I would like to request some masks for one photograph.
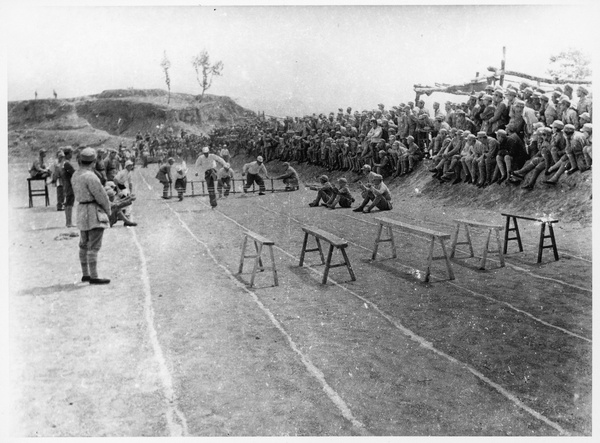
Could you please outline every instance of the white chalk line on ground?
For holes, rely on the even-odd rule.
[[[179,408],[176,396],[173,387],[172,377],[166,363],[163,351],[158,340],[156,329],[154,327],[154,311],[152,301],[152,296],[146,258],[141,245],[138,240],[134,229],[130,229],[135,243],[138,249],[141,265],[141,274],[140,276],[145,297],[144,302],[144,310],[150,342],[154,352],[154,356],[159,368],[159,374],[163,387],[163,391],[167,409],[166,414],[167,422],[171,437],[188,436],[188,430],[186,418]]]
[[[467,364],[462,362],[434,347],[433,344],[404,326],[383,311],[374,303],[340,284],[331,277],[327,280],[370,306],[392,325],[414,341],[418,343],[423,347],[450,361],[463,367],[516,405],[537,419],[545,423],[556,430],[562,435],[572,435],[559,425],[520,401],[516,396],[488,378],[476,369]],[[249,229],[219,210],[215,211],[247,232]],[[275,248],[296,261],[300,259],[274,244]],[[306,267],[320,276],[322,271],[317,270],[310,266]],[[228,272],[230,272],[226,267],[219,265]],[[203,205],[208,206],[205,202],[201,202]],[[170,208],[173,212],[177,213]]]
[[[203,246],[215,264],[222,269],[234,283],[238,287],[250,295],[252,299],[266,315],[274,326],[279,330],[286,339],[292,350],[298,355],[310,374],[319,381],[328,397],[340,411],[343,417],[351,423],[354,427],[358,428],[361,435],[370,435],[366,429],[363,423],[356,419],[348,406],[335,390],[328,384],[322,371],[316,367],[308,357],[303,354],[294,341],[281,324],[267,307],[258,299],[257,295],[244,284],[238,280],[232,272],[218,261],[206,243],[201,240],[195,235],[177,212],[165,201],[164,203],[169,209],[178,219],[181,225],[191,236],[196,242]],[[207,206],[205,202],[201,202],[203,205]],[[148,184],[144,177],[141,178]]]
[[[582,287],[566,282],[562,280],[549,277],[542,276],[536,274],[531,270],[517,266],[505,260],[505,264],[510,267],[514,270],[525,273],[532,277],[539,279],[550,281],[557,283],[587,292],[591,293],[594,291],[591,289]],[[377,224],[369,221],[346,214],[342,214],[343,216],[369,224],[377,226]],[[499,260],[495,259],[492,257],[488,257],[487,260],[492,262],[499,263]],[[405,233],[408,235],[414,237],[425,239],[424,237],[421,237],[413,233]],[[464,252],[465,254],[467,252],[457,247],[457,251]],[[475,254],[473,258],[482,258]]]
[[[499,300],[489,296],[477,292],[457,284],[451,281],[447,281],[447,283],[459,289],[461,289],[475,296],[482,297],[490,301],[501,304],[517,312],[526,316],[535,321],[544,325],[585,341],[592,343],[592,340],[586,337],[561,327],[557,326],[537,317],[532,314],[517,307],[505,301]],[[291,215],[278,212],[264,206],[260,206],[260,208],[278,215],[285,215],[290,219],[300,224],[304,224],[303,222],[291,216]],[[359,244],[349,240],[347,242],[372,253],[372,250]],[[413,267],[398,262],[399,265],[408,269],[413,269]],[[358,220],[360,219],[344,214],[344,216]],[[377,224],[362,220],[366,223],[375,225]],[[436,276],[432,272],[431,276]],[[419,238],[425,238],[423,237],[415,236]]]

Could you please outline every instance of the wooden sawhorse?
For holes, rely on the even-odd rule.
[[[554,232],[553,228],[553,224],[559,222],[559,220],[545,217],[532,217],[505,213],[501,213],[501,215],[506,217],[506,222],[504,246],[503,254],[506,254],[508,241],[517,240],[520,252],[523,252],[523,248],[519,228],[517,223],[517,219],[521,219],[533,221],[540,223],[541,227],[538,248],[538,256],[537,263],[541,263],[543,250],[547,248],[552,248],[553,250],[555,261],[559,260]],[[548,237],[551,241],[550,245],[545,245],[545,241]],[[516,236],[508,238],[510,232],[515,232]],[[510,229],[510,222],[512,218],[514,227]],[[546,225],[547,227],[548,225],[549,235],[545,234]]]
[[[305,254],[307,252],[319,251],[322,264],[326,264],[323,275],[322,284],[326,284],[330,268],[342,266],[346,266],[349,272],[352,281],[356,280],[355,276],[345,249],[348,245],[347,241],[334,235],[320,229],[310,226],[303,226],[302,229],[305,234],[300,259],[299,266],[303,266]],[[334,247],[340,250],[345,261],[342,263],[332,265],[331,262]],[[321,246],[320,239],[330,244],[328,252],[327,259],[325,260]],[[317,248],[307,249],[308,239],[309,235],[315,237]]]
[[[253,287],[257,270],[264,271],[265,269],[269,269],[273,271],[274,282],[274,286],[278,286],[278,279],[274,256],[273,249],[274,242],[264,237],[250,231],[244,232],[244,237],[239,267],[238,274],[242,274],[243,270],[244,260],[246,258],[254,258],[254,264],[251,276],[250,287]],[[272,263],[272,267],[265,267],[263,264],[261,255],[263,246],[268,246]],[[249,239],[253,240],[256,252],[255,254],[250,255],[246,255],[246,249]]]
[[[452,259],[455,255],[456,245],[468,244],[470,252],[470,257],[474,257],[474,255],[469,228],[471,227],[487,229],[488,233],[485,245],[484,246],[480,263],[479,269],[484,270],[487,258],[487,253],[495,251],[489,251],[489,244],[493,230],[496,234],[496,236],[499,258],[501,267],[505,267],[504,257],[500,237],[501,225],[480,222],[461,219],[455,219],[456,227],[453,238],[451,248],[450,256]],[[461,226],[464,226],[467,241],[463,242],[458,242],[458,237]]]
[[[392,250],[392,257],[395,258],[397,257],[393,234],[393,228],[400,230],[423,235],[430,239],[430,245],[426,272],[424,281],[428,283],[430,275],[430,271],[432,260],[441,259],[445,259],[450,281],[455,279],[455,278],[449,258],[446,251],[444,240],[450,239],[450,234],[434,231],[429,229],[411,225],[385,217],[376,217],[375,219],[379,224],[378,232],[371,260],[375,260],[377,254],[379,243],[391,241]],[[443,256],[437,257],[433,257],[434,242],[438,239],[442,248]],[[389,238],[385,239],[381,238],[382,231],[384,226],[387,227]]]

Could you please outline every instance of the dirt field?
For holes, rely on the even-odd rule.
[[[27,208],[26,165],[13,165],[9,178],[10,279],[9,290],[11,437],[224,436],[457,436],[525,436],[592,435],[592,262],[591,225],[560,221],[555,228],[560,258],[556,263],[547,249],[542,264],[536,264],[539,225],[521,222],[525,253],[510,244],[505,267],[500,267],[497,254],[490,253],[486,271],[476,269],[485,232],[474,230],[475,258],[470,258],[463,244],[451,264],[457,279],[449,281],[443,261],[434,261],[431,283],[422,283],[429,242],[411,234],[396,233],[397,259],[392,259],[389,243],[382,244],[376,261],[370,260],[377,228],[373,214],[357,214],[348,209],[308,208],[315,192],[303,188],[298,192],[228,197],[211,211],[206,197],[162,200],[155,166],[134,171],[136,201],[133,211],[138,228],[124,228],[121,223],[106,232],[99,265],[101,276],[113,279],[109,286],[81,284],[76,237],[60,237],[75,230],[64,229],[64,214],[36,200],[34,209]],[[394,209],[385,216],[452,234],[454,217],[505,223],[498,209],[457,207],[426,198],[420,192],[394,193]],[[307,254],[307,266],[298,267],[304,224],[314,225],[350,241],[348,252],[357,280],[351,283],[346,267],[332,268],[327,285],[321,285],[322,266],[316,253]],[[271,271],[258,274],[255,287],[248,288],[249,275],[236,276],[245,229],[273,239],[280,286],[274,287]]]

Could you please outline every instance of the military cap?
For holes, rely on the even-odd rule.
[[[483,100],[492,100],[492,96],[488,94],[484,94],[481,98]]]
[[[534,93],[532,92],[534,92],[532,88],[528,86],[528,88],[527,86],[524,90],[524,92],[528,92],[532,94]]]
[[[483,138],[481,137],[485,138],[487,137],[487,133],[484,131],[480,131],[477,133],[477,137],[479,138]]]
[[[496,131],[496,134],[499,135],[507,136],[507,132],[505,130],[501,129],[500,129]]]
[[[383,180],[383,179],[382,175],[378,174],[374,174],[372,177],[373,180],[379,180],[379,181]]]
[[[83,162],[92,162],[97,159],[95,158],[97,157],[96,152],[93,148],[87,147],[82,150],[80,154],[80,160]]]
[[[554,90],[555,91],[557,91],[561,93],[561,94],[563,93],[563,89],[558,85],[557,85]]]
[[[261,162],[263,162],[263,157],[261,156],[257,156],[256,161]]]
[[[490,84],[489,84],[483,89],[486,91],[494,91],[494,86]]]
[[[386,151],[384,150],[380,150],[379,153],[381,155],[385,155],[386,153]]]
[[[65,155],[63,150],[61,149],[57,151],[57,157],[64,157]]]
[[[564,127],[564,132],[572,133],[575,132],[575,126],[571,124],[566,124]]]
[[[592,123],[585,123],[582,128],[582,131],[586,131],[587,132],[592,133]]]
[[[562,95],[562,91],[560,91],[556,90],[552,92],[552,97],[561,97]]]
[[[563,122],[559,120],[554,120],[552,124],[552,128],[556,128],[560,130],[562,130],[565,126]]]
[[[587,95],[589,93],[588,89],[584,86],[583,85],[579,85],[577,89]]]
[[[541,94],[539,98],[540,98],[540,100],[548,102],[549,101],[549,97],[545,94]]]
[[[363,165],[361,169],[366,170],[371,170],[371,166],[367,164],[366,164],[364,165]]]
[[[459,110],[456,110],[455,114],[460,115],[465,115],[465,111],[461,109],[457,109]]]
[[[202,153],[209,153],[209,148],[210,147],[206,146],[202,148]]]
[[[536,98],[540,99],[539,98],[541,97],[542,93],[538,91],[534,91],[533,93],[533,97]]]
[[[525,106],[525,102],[521,100],[515,100],[514,105],[517,106],[523,106],[523,107]]]
[[[329,181],[329,180],[328,176],[324,175],[321,175],[319,178],[320,181],[324,183],[328,181]]]
[[[125,167],[130,166],[134,166],[134,164],[131,160],[127,160],[124,165]]]
[[[544,127],[544,124],[541,122],[537,122],[533,124],[533,128],[536,129]]]
[[[504,97],[504,92],[500,89],[497,88],[496,90],[495,88],[494,95],[497,95],[501,97]]]
[[[411,135],[410,134],[407,138],[407,142],[408,140],[413,141],[414,141],[414,137]]]
[[[509,95],[509,94],[512,95],[516,96],[517,95],[517,91],[513,90],[515,89],[510,88],[506,90],[506,94]]]
[[[338,182],[340,183],[347,184],[347,179],[343,177],[339,177],[341,178],[338,178]]]
[[[476,139],[476,136],[473,134],[469,133],[467,137],[467,139],[472,140]]]
[[[568,96],[564,95],[562,95],[559,100],[559,103],[568,103],[570,106],[571,102],[571,101]]]
[[[545,132],[543,133],[550,134],[552,133],[552,129],[549,127],[543,127],[545,128],[540,128]]]
[[[579,119],[583,119],[591,121],[591,118],[588,112],[586,112],[582,113],[579,117]]]

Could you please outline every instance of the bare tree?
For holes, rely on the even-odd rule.
[[[197,80],[202,90],[199,99],[200,103],[202,101],[206,90],[207,90],[211,87],[213,78],[215,76],[221,76],[224,65],[221,60],[212,65],[211,66],[208,51],[204,50],[192,59],[192,64],[195,70]]]
[[[170,102],[170,79],[168,71],[172,65],[167,57],[166,50],[164,52],[163,58],[160,64],[165,74],[165,81],[167,85],[168,89],[168,105]]]

